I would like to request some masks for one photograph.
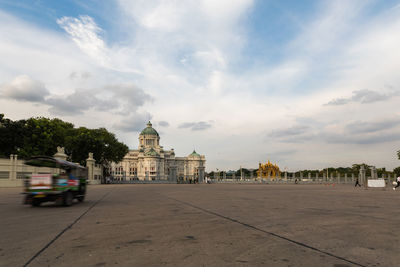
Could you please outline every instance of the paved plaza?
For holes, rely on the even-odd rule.
[[[400,192],[389,189],[366,190],[348,185],[267,185],[214,184],[188,185],[183,184],[131,185],[99,185],[89,187],[87,199],[84,203],[76,203],[70,207],[60,207],[49,203],[36,208],[22,205],[21,188],[0,188],[0,266],[202,266],[329,266],[334,267],[357,266],[400,266]]]

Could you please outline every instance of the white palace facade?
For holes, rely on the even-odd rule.
[[[174,149],[168,150],[164,150],[160,143],[160,138],[158,133],[152,126],[149,121],[147,127],[142,130],[139,136],[139,146],[137,150],[130,150],[120,163],[112,163],[109,172],[114,179],[122,181],[143,180],[154,181],[161,180],[173,182],[203,182],[205,173],[205,156],[199,154],[194,151],[189,155],[185,157],[176,157]]]

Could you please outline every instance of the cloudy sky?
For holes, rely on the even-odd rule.
[[[161,144],[167,149],[174,148],[178,156],[186,156],[194,149],[207,157],[207,170],[224,169],[236,169],[240,166],[254,168],[268,159],[289,170],[345,166],[361,162],[391,169],[400,165],[395,153],[400,146],[400,1],[360,0],[319,1],[273,0],[189,0],[185,1],[115,0],[36,1],[32,0],[0,0],[0,113],[14,120],[35,116],[58,117],[79,126],[93,127],[106,127],[131,148],[138,147],[138,134],[150,119],[161,136]]]

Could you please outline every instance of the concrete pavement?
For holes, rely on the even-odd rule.
[[[177,266],[333,266],[337,267],[352,266],[397,266],[400,253],[400,235],[398,228],[400,220],[399,205],[400,192],[389,190],[366,190],[346,185],[327,186],[323,185],[248,185],[222,184],[200,185],[106,185],[90,186],[87,201],[68,207],[59,207],[49,203],[37,208],[22,205],[22,196],[18,188],[0,188],[0,266]]]

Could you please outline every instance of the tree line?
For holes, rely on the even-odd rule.
[[[77,162],[84,166],[89,152],[92,152],[96,163],[107,166],[109,162],[120,162],[128,151],[128,147],[123,143],[118,141],[114,134],[108,131],[104,128],[92,129],[81,127],[76,128],[72,123],[63,121],[57,118],[52,119],[41,117],[32,118],[14,121],[4,117],[4,114],[0,114],[0,157],[8,157],[12,154],[16,154],[20,158],[27,159],[33,156],[53,156],[57,151],[57,146],[64,147],[69,161]]]

